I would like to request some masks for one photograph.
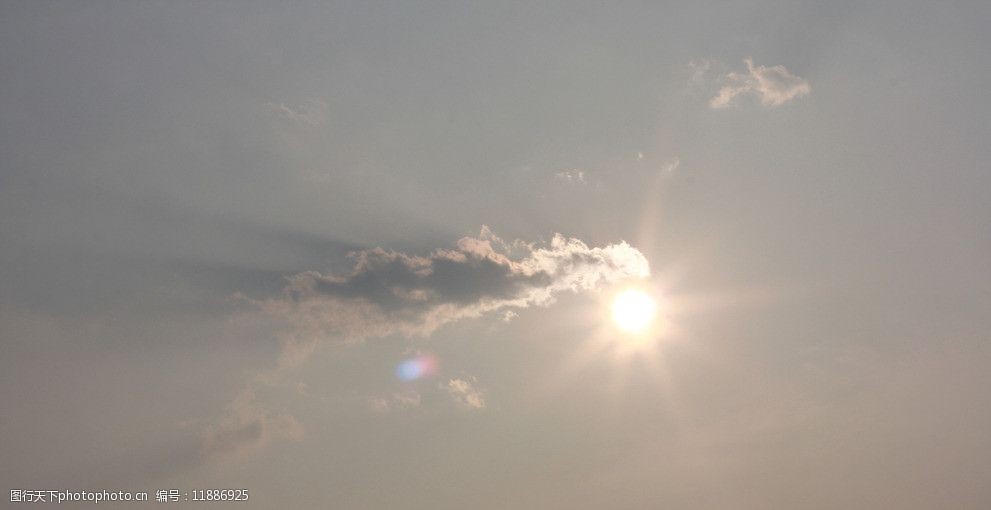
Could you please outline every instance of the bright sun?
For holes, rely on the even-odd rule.
[[[644,332],[654,319],[657,313],[657,306],[654,300],[644,292],[630,289],[620,293],[614,300],[612,304],[612,317],[618,327],[625,332],[638,333]]]

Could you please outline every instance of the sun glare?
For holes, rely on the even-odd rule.
[[[619,329],[629,333],[640,333],[646,330],[657,314],[657,306],[654,300],[644,292],[637,290],[628,290],[619,294],[612,303],[612,317]]]

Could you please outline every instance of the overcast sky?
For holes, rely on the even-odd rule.
[[[238,508],[401,508],[984,509],[991,500],[991,103],[991,6],[985,2],[704,2],[662,3],[352,2],[3,2],[0,7],[0,473],[4,490],[250,490]],[[609,316],[612,297],[632,287],[654,296],[660,313],[645,338],[620,332]]]

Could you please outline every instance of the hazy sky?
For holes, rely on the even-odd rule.
[[[0,473],[5,490],[249,489],[249,502],[207,504],[208,508],[401,508],[984,509],[991,503],[991,136],[991,6],[985,2],[712,2],[654,3],[360,2],[328,3],[3,1],[0,8]],[[631,287],[655,297],[660,312],[646,336],[620,332],[609,316],[611,299]]]

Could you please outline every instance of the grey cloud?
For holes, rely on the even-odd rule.
[[[506,243],[484,227],[479,237],[463,237],[453,249],[436,251],[426,256],[412,255],[378,248],[351,253],[355,265],[349,274],[325,274],[311,270],[291,276],[281,296],[255,303],[269,314],[287,321],[290,327],[282,336],[283,364],[293,364],[306,356],[319,338],[338,338],[351,341],[397,333],[408,335],[426,335],[445,323],[500,310],[550,304],[559,292],[587,290],[626,278],[641,278],[649,275],[649,266],[643,254],[625,242],[599,247],[590,247],[580,240],[556,234],[546,247],[520,242]]]

